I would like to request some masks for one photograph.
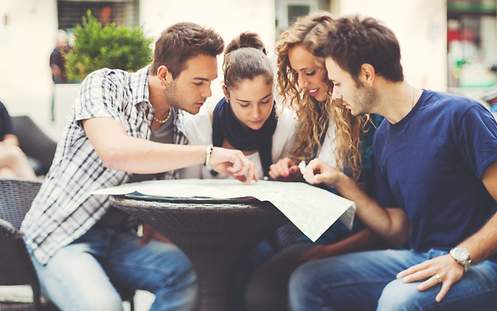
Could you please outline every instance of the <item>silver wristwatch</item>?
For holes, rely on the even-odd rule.
[[[454,247],[456,248],[451,249],[449,254],[455,261],[464,267],[464,271],[466,272],[469,268],[471,264],[471,259],[469,251],[467,249],[459,247]]]

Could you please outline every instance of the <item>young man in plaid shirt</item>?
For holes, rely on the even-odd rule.
[[[92,73],[83,81],[79,97],[59,145],[51,169],[22,226],[28,248],[41,283],[42,293],[62,310],[122,310],[122,301],[113,285],[146,290],[156,294],[151,310],[190,310],[194,308],[196,293],[196,280],[189,261],[175,245],[154,241],[145,244],[140,241],[125,215],[109,208],[108,197],[88,196],[91,191],[104,187],[115,186],[138,179],[137,174],[161,174],[163,178],[175,178],[178,169],[207,162],[217,170],[239,177],[244,175],[248,182],[255,179],[254,166],[240,151],[206,146],[186,146],[187,141],[182,133],[181,112],[197,113],[207,97],[211,96],[210,84],[217,76],[216,56],[222,52],[224,44],[220,36],[213,31],[191,23],[178,23],[165,30],[155,45],[154,58],[151,65],[134,73],[110,69],[102,69]]]

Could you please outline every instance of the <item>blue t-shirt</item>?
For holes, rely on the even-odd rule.
[[[404,209],[411,223],[410,246],[417,250],[426,250],[432,248],[450,249],[477,231],[489,220],[496,210],[496,204],[483,185],[482,178],[485,171],[497,158],[497,125],[490,112],[476,102],[466,98],[424,90],[418,102],[409,113],[398,123],[383,122],[377,130],[374,141],[375,175],[375,195],[380,204],[385,207],[398,207]]]
[[[383,121],[385,119],[381,116],[376,114],[370,114],[370,122],[366,126],[365,131],[361,135],[360,140],[361,162],[361,172],[359,178],[359,183],[361,183],[366,193],[371,194],[374,189],[374,166],[373,145],[373,141],[376,130]]]

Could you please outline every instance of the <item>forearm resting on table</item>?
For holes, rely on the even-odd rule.
[[[112,169],[127,171],[127,172],[144,174],[157,173],[205,163],[206,150],[205,146],[195,146],[168,144],[158,143],[128,136],[119,122],[109,118],[95,118],[83,121],[83,126],[90,141],[98,154],[106,166]]]
[[[404,244],[407,239],[409,226],[405,213],[400,209],[392,208],[388,209],[381,206],[373,199],[366,194],[355,182],[344,174],[341,175],[336,185],[337,189],[342,196],[355,202],[357,206],[357,215],[366,226],[373,232],[381,236],[396,246]]]

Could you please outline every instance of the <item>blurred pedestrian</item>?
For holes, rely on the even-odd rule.
[[[65,65],[65,54],[69,51],[68,38],[67,33],[63,30],[59,30],[57,34],[56,41],[56,45],[50,56],[49,62],[52,74],[52,78],[54,83],[67,83],[67,79]]]

